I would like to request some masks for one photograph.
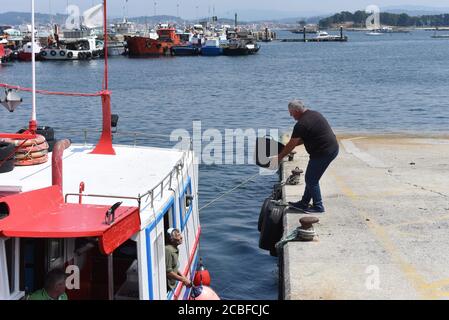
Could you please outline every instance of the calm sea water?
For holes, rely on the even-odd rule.
[[[449,126],[449,40],[431,39],[432,33],[422,31],[409,34],[397,34],[369,37],[362,33],[349,33],[350,41],[346,43],[285,43],[275,42],[264,44],[258,55],[245,57],[187,57],[144,59],[110,58],[110,87],[113,92],[113,112],[120,115],[119,128],[123,131],[136,131],[169,135],[173,130],[181,128],[191,131],[193,121],[200,120],[203,130],[214,127],[223,133],[224,129],[249,128],[277,128],[287,131],[294,125],[285,107],[291,98],[303,98],[310,107],[323,113],[337,132],[410,133],[449,134]],[[259,176],[236,192],[202,211],[201,218],[203,229],[202,256],[213,277],[212,285],[224,299],[277,299],[277,260],[258,248],[257,220],[261,203],[270,193],[276,177]],[[100,127],[101,108],[99,98],[70,98],[38,96],[38,119],[40,124],[77,130],[81,128],[96,129]],[[103,60],[85,62],[53,62],[37,63],[38,88],[65,91],[94,92],[100,89]],[[253,165],[202,165],[200,169],[200,207],[259,171]],[[23,94],[24,103],[13,115],[0,108],[0,131],[15,130],[28,123],[30,111],[30,94]],[[31,82],[29,62],[0,66],[0,81],[29,87]],[[167,144],[167,138],[142,139],[140,143],[159,146]],[[294,37],[291,33],[278,32],[279,38]],[[118,136],[119,142],[133,142]]]

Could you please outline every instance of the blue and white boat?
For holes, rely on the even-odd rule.
[[[220,45],[220,40],[217,38],[211,38],[207,39],[205,44],[202,48],[201,53],[204,56],[218,56],[223,54],[223,49]]]

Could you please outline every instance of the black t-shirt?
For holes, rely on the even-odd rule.
[[[338,143],[335,135],[326,119],[317,111],[307,110],[300,118],[295,126],[292,134],[292,138],[300,138],[304,141],[304,145],[311,158],[328,155],[333,153],[338,150]]]

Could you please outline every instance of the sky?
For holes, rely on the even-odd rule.
[[[323,0],[316,1],[296,0],[128,0],[125,11],[124,6],[126,0],[108,0],[109,16],[114,17],[123,16],[124,12],[129,17],[147,15],[178,15],[184,18],[194,18],[211,16],[215,10],[216,16],[229,18],[233,17],[234,12],[241,13],[248,18],[253,13],[259,12],[272,13],[274,19],[279,16],[286,17],[307,16],[318,14],[334,13],[344,10],[352,11],[365,9],[369,5],[376,5],[380,7],[393,6],[449,7],[449,1],[439,0]],[[36,0],[36,12],[47,13],[64,13],[67,3],[79,6],[82,11],[103,1],[99,0]],[[30,11],[31,0],[1,0],[0,12],[15,11],[26,12]]]

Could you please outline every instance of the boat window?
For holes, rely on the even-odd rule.
[[[0,220],[7,217],[9,214],[9,209],[8,205],[4,202],[0,203]]]
[[[14,293],[15,289],[15,285],[14,281],[15,275],[15,243],[14,239],[7,239],[5,242],[6,257],[7,267],[8,276],[9,284],[10,294]]]
[[[193,203],[192,188],[191,181],[189,180],[183,192],[180,197],[180,211],[181,227],[181,231],[183,231],[188,220],[193,207]]]
[[[174,213],[174,206],[172,205],[164,215],[164,230],[168,230],[170,228],[176,228],[175,218]]]
[[[48,242],[48,270],[49,270],[62,266],[64,262],[64,239],[49,239]]]

